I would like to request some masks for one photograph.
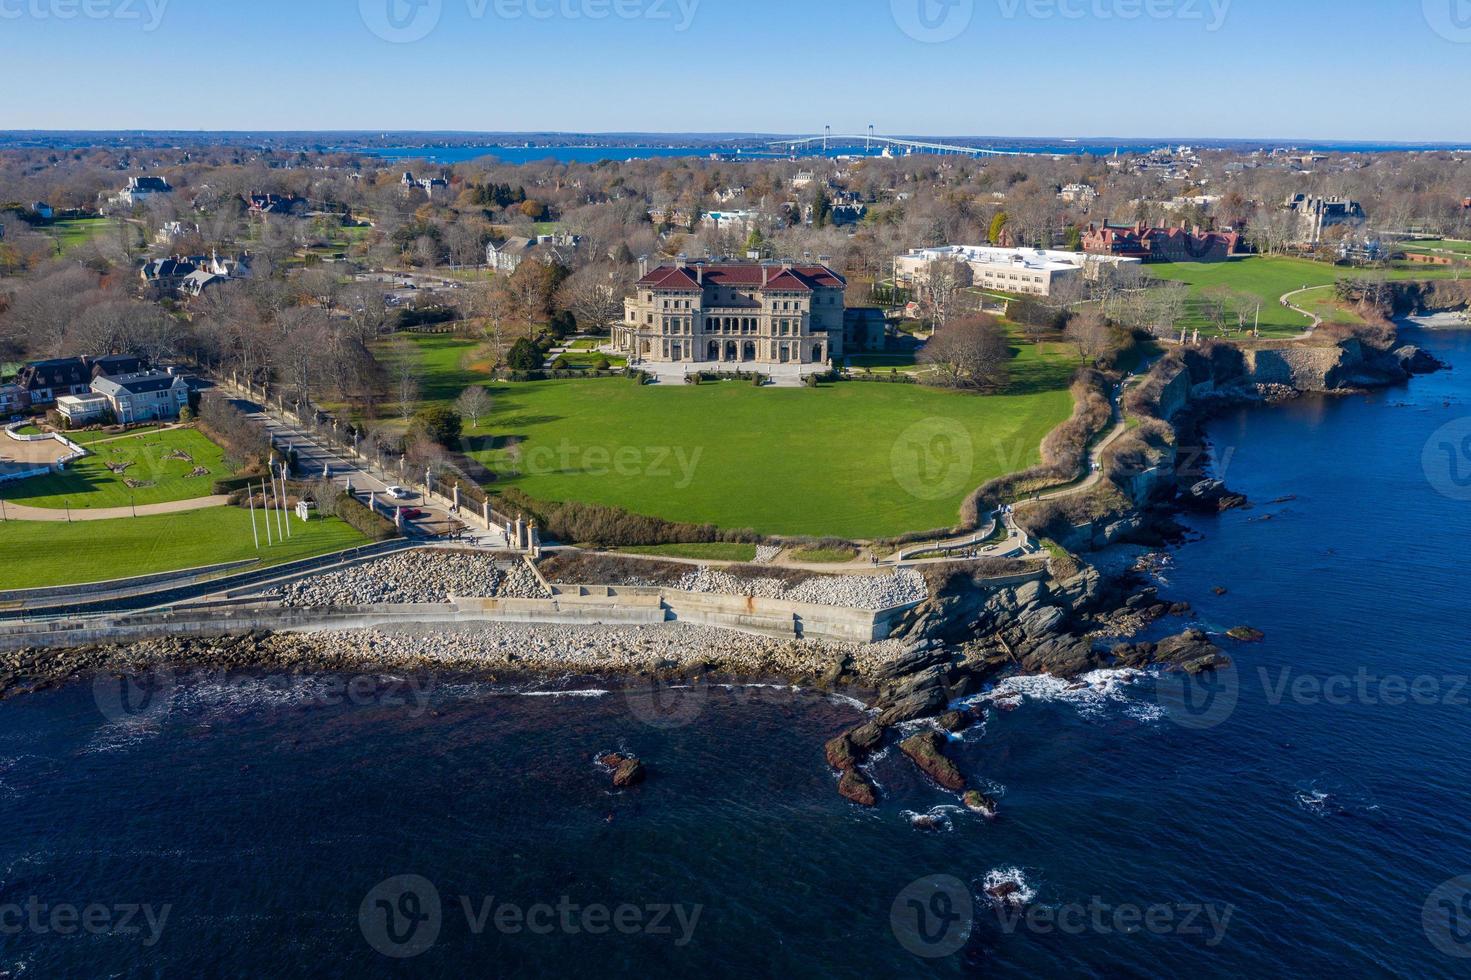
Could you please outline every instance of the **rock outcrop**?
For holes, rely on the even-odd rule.
[[[938,733],[931,731],[918,734],[900,743],[900,749],[919,769],[944,788],[958,792],[966,789],[966,781],[956,766],[944,753],[944,739]]]

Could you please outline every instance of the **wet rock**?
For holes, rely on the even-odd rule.
[[[913,694],[883,709],[875,720],[878,725],[887,728],[901,723],[935,716],[941,712],[948,703],[946,692],[941,688],[930,689]]]
[[[1404,371],[1410,374],[1427,374],[1434,373],[1444,368],[1445,364],[1427,351],[1414,345],[1405,345],[1396,349],[1392,353],[1393,357]]]
[[[629,758],[623,761],[616,769],[613,776],[613,783],[616,788],[627,788],[641,783],[647,778],[647,770],[641,760]]]
[[[1243,626],[1239,626],[1229,631],[1227,635],[1238,642],[1249,643],[1259,643],[1265,639],[1265,634],[1259,630],[1251,627]]]
[[[899,744],[901,751],[912,760],[919,769],[944,788],[954,791],[963,791],[966,787],[966,782],[956,766],[944,753],[944,738],[937,733],[932,731],[916,735]]]
[[[871,753],[882,745],[885,737],[885,731],[883,727],[875,723],[871,722],[853,729],[846,736],[854,748],[865,753]]]
[[[1021,893],[1021,886],[1014,881],[1004,880],[986,889],[985,894],[997,902],[1004,904],[1018,904],[1017,896]]]
[[[918,830],[933,832],[938,832],[946,829],[947,823],[944,819],[938,816],[927,814],[916,815],[911,818],[911,825]]]
[[[989,818],[993,818],[997,815],[999,808],[997,801],[992,797],[977,790],[967,790],[961,799],[965,807],[971,811]]]
[[[852,802],[865,807],[873,807],[877,805],[877,792],[872,782],[867,776],[857,769],[851,769],[844,772],[839,782],[838,787],[840,795]]]
[[[825,750],[826,759],[831,768],[842,771],[847,771],[857,767],[859,760],[859,755],[847,734],[832,739],[826,743]]]

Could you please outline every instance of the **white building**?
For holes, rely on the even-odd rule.
[[[954,245],[914,250],[895,259],[895,279],[901,286],[922,283],[932,263],[948,260],[966,263],[971,268],[975,286],[985,289],[1020,294],[1048,296],[1058,282],[1077,276],[1094,277],[1102,265],[1139,264],[1140,260],[1065,251]]]

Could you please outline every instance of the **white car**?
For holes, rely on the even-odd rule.
[[[413,494],[403,487],[394,485],[395,486],[388,486],[385,491],[387,495],[396,500],[406,500],[411,498]]]

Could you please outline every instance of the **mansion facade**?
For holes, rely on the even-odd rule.
[[[826,265],[693,263],[682,260],[647,273],[635,286],[635,295],[625,300],[625,321],[613,329],[613,345],[633,363],[652,362],[704,364],[714,362],[735,367],[784,364],[823,365],[844,354],[845,279]]]

